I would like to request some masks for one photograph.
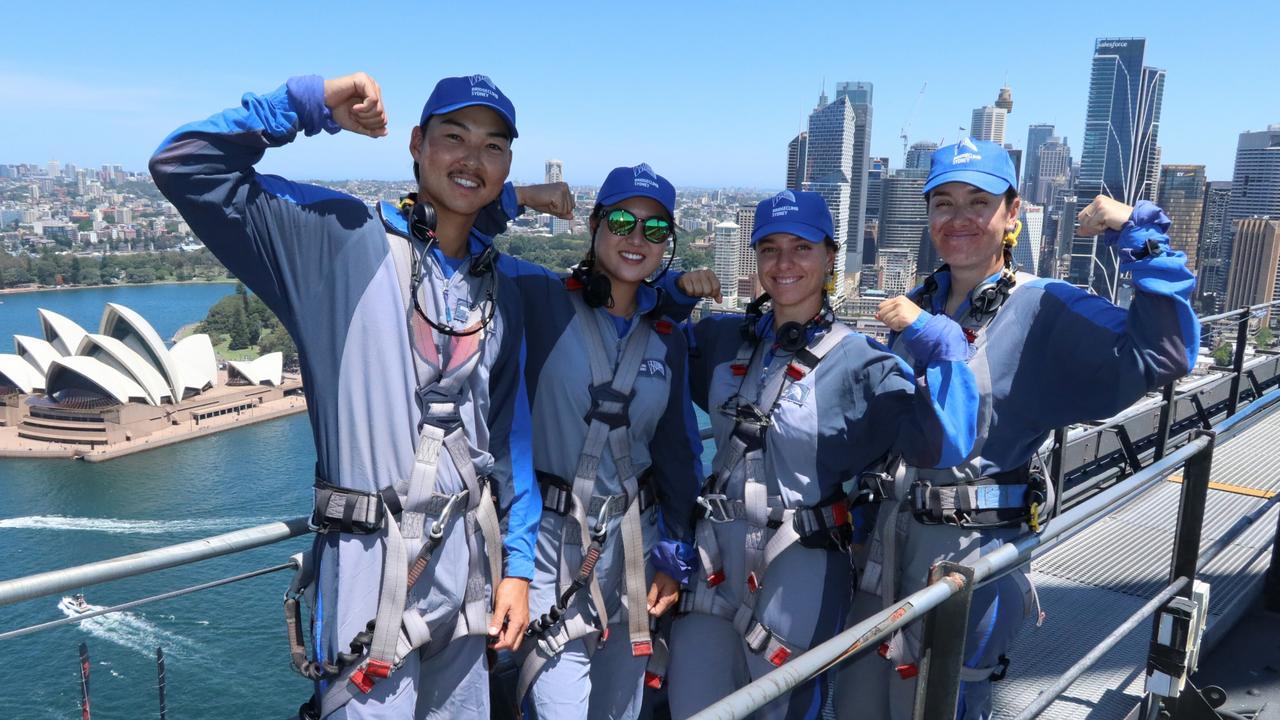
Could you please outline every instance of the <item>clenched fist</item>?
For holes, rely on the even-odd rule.
[[[922,312],[921,308],[905,295],[901,295],[886,300],[881,303],[876,314],[876,318],[887,326],[894,332],[900,332],[913,323]]]
[[[562,182],[522,186],[516,188],[517,200],[519,204],[540,212],[547,213],[562,219],[572,219],[572,214],[575,204],[573,196],[567,184]]]
[[[1088,237],[1100,234],[1108,229],[1117,231],[1122,229],[1133,213],[1133,207],[1106,196],[1099,195],[1085,208],[1078,214],[1077,219],[1079,224],[1078,235],[1082,237]]]
[[[718,303],[723,302],[722,291],[718,277],[710,270],[705,268],[684,273],[677,281],[677,286],[680,291],[691,297],[702,298],[713,298]]]
[[[334,120],[343,129],[374,137],[387,136],[387,120],[381,97],[380,87],[370,76],[362,72],[324,81],[324,103],[330,110]]]

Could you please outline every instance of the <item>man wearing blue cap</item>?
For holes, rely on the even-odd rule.
[[[919,361],[908,340],[913,329],[948,316],[962,326],[969,342],[969,365],[982,391],[975,451],[954,469],[911,468],[900,488],[911,488],[881,503],[877,526],[851,620],[856,622],[924,587],[932,564],[944,560],[968,564],[1022,533],[1043,528],[1056,498],[1034,456],[1056,427],[1112,416],[1147,393],[1179,378],[1193,366],[1199,345],[1198,325],[1188,300],[1195,284],[1182,253],[1168,248],[1169,218],[1146,200],[1132,207],[1100,195],[1079,214],[1079,235],[1102,234],[1121,259],[1120,270],[1131,274],[1135,295],[1127,311],[1062,281],[1036,277],[1016,270],[1012,253],[1020,229],[1014,167],[1008,153],[996,144],[970,139],[936,150],[925,190],[931,236],[945,264],[908,295],[884,301],[878,315],[894,331],[890,346],[910,363]],[[1039,619],[1039,604],[1026,567],[977,589],[973,597],[957,717],[968,720],[991,716],[991,681],[1017,669],[1006,654],[1026,618]],[[877,653],[864,654],[848,665],[837,688],[839,715],[845,718],[911,718],[920,653],[920,625],[916,622],[890,638]]]
[[[179,129],[163,142],[150,163],[155,182],[219,259],[277,314],[298,344],[317,454],[313,549],[286,599],[293,665],[315,684],[315,695],[299,712],[307,718],[486,717],[490,705],[484,646],[516,649],[526,626],[535,537],[541,507],[532,472],[528,407],[521,369],[523,322],[518,292],[512,280],[496,270],[491,237],[477,228],[485,208],[511,189],[506,184],[516,130],[515,106],[483,75],[446,78],[431,93],[409,142],[419,192],[373,209],[351,196],[254,171],[265,151],[307,135],[344,129],[379,138],[387,133],[379,86],[362,73],[340,78],[295,77],[269,95],[245,95],[240,106]],[[311,605],[312,651],[304,645],[300,598]],[[543,208],[564,215],[570,210],[545,201]]]
[[[916,374],[881,345],[836,321],[827,297],[837,252],[830,211],[817,193],[786,190],[758,204],[752,238],[763,295],[748,306],[745,320],[721,315],[701,320],[693,331],[696,350],[689,370],[693,398],[710,416],[717,449],[713,472],[698,498],[695,540],[698,564],[672,630],[669,698],[673,717],[685,718],[837,633],[843,627],[850,605],[851,545],[864,540],[841,484],[876,464],[891,451],[925,467],[948,466],[964,460],[972,445],[977,390],[966,364],[965,340],[959,325],[942,316],[905,332],[905,341],[923,361]],[[812,718],[820,715],[829,681],[824,673],[764,707],[756,715],[762,718]]]

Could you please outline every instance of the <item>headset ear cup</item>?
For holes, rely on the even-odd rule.
[[[427,242],[433,239],[437,220],[436,213],[431,203],[421,200],[415,203],[411,212],[410,227],[413,234],[419,239]]]
[[[806,326],[798,322],[787,322],[778,328],[776,335],[778,347],[785,352],[794,353],[804,348],[806,344]]]
[[[607,306],[611,299],[611,281],[605,274],[592,272],[588,274],[584,283],[583,298],[587,305],[594,308]]]

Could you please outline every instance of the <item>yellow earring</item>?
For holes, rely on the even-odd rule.
[[[834,269],[829,269],[826,280],[824,284],[824,292],[829,295],[834,294],[835,292],[835,280]]]
[[[1016,220],[1013,229],[1007,231],[1003,239],[1004,244],[1010,247],[1016,247],[1022,228],[1022,224],[1020,220]]]

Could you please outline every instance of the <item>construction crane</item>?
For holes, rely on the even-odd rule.
[[[905,165],[909,142],[909,137],[908,133],[921,101],[927,87],[927,81],[923,83],[917,96],[912,110],[900,132],[900,138],[903,144],[903,165]]]

